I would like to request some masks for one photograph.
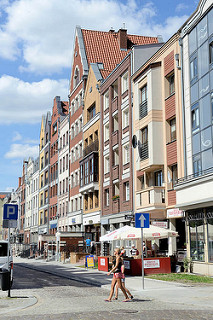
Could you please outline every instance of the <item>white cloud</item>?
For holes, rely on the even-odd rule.
[[[125,22],[129,33],[133,33],[154,36],[159,34],[158,26],[165,40],[175,32],[177,18],[183,21],[183,17],[179,17],[170,18],[171,25],[156,25],[155,20],[157,13],[157,9],[152,0],[144,4],[134,0],[128,0],[124,2],[113,0],[22,0],[10,2],[5,10],[8,16],[8,18],[4,25],[0,25],[0,56],[8,59],[23,58],[24,63],[20,67],[21,71],[37,72],[42,74],[62,71],[64,67],[69,68],[71,63],[75,26],[80,25],[84,28],[107,31],[112,27],[117,31]]]
[[[185,3],[179,3],[176,7],[175,11],[178,12],[188,9],[190,7]]]
[[[4,157],[7,159],[20,159],[32,157],[34,158],[38,157],[39,151],[39,146],[31,146],[28,144],[13,144],[10,146],[10,150],[6,153]]]
[[[15,133],[14,131],[14,135],[12,141],[18,141],[22,139],[22,137],[20,133],[16,131]]]
[[[42,114],[45,114],[47,111],[52,110],[53,100],[56,95],[60,96],[62,100],[68,100],[68,80],[61,79],[57,81],[55,80],[45,79],[39,82],[32,82],[32,83],[21,81],[23,80],[9,76],[5,75],[0,78],[0,123],[33,123],[40,122]]]

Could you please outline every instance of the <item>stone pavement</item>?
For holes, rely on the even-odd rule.
[[[193,286],[181,284],[154,280],[145,278],[145,290],[142,289],[142,277],[132,277],[128,276],[126,279],[126,287],[130,290],[137,301],[137,299],[152,300],[156,301],[156,303],[170,306],[174,304],[181,310],[193,310],[194,313],[197,310],[202,310],[208,312],[213,312],[213,307],[212,303],[213,299],[213,286],[200,285]],[[110,290],[111,276],[107,276],[106,272],[99,271],[95,269],[91,269],[87,270],[68,263],[63,264],[62,262],[37,260],[31,259],[15,258],[14,263],[14,269],[17,262],[26,268],[34,269],[46,272],[50,274],[59,275],[65,278],[70,279],[89,284],[105,289]],[[12,298],[7,298],[7,292],[0,291],[0,310],[9,312],[11,310],[26,308],[36,303],[36,298],[31,296],[25,297],[19,296],[13,297],[13,290],[11,290],[11,294]]]

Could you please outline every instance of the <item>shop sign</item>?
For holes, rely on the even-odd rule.
[[[130,261],[126,260],[123,261],[124,263],[125,270],[126,269],[130,270]]]
[[[153,220],[152,225],[163,228],[167,229],[168,227],[168,222],[166,221],[154,221]]]
[[[93,255],[90,255],[85,257],[86,259],[86,265],[85,263],[86,267],[87,268],[94,268],[95,266],[94,256]]]
[[[148,269],[149,268],[160,268],[160,262],[157,258],[156,260],[144,260],[144,268]]]
[[[171,209],[167,210],[167,218],[179,218],[184,216],[183,211],[178,209],[179,208],[174,208],[176,209]]]
[[[100,264],[101,266],[105,266],[106,265],[105,260],[104,258],[100,258]]]

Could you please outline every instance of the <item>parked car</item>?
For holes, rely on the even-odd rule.
[[[3,269],[10,271],[11,286],[12,286],[13,280],[13,256],[12,258],[11,248],[9,248],[9,259],[8,258],[8,241],[0,240],[0,272]],[[9,261],[9,265],[8,266],[8,261]]]

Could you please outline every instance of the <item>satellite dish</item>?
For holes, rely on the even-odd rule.
[[[137,137],[135,134],[132,138],[132,145],[134,149],[136,148],[138,143],[137,141]]]

